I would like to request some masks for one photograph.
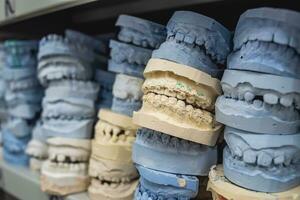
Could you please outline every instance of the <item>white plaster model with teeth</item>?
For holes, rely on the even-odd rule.
[[[142,88],[143,80],[143,79],[135,77],[122,74],[118,74],[116,77],[113,87],[113,95],[118,98],[123,99],[131,99],[137,101],[141,99],[143,94],[141,88]]]
[[[49,152],[49,159],[43,164],[41,172],[42,173],[41,180],[41,186],[42,190],[50,194],[63,195],[85,191],[89,184],[89,178],[87,174],[88,168],[88,161],[90,154],[90,140],[84,139],[70,139],[62,138],[56,137],[58,138],[51,138],[47,140],[49,147],[48,154]]]
[[[99,117],[100,119],[96,125],[95,130],[96,133],[95,138],[92,143],[92,154],[90,159],[89,174],[92,178],[92,182],[89,188],[89,194],[91,199],[111,199],[126,200],[132,199],[134,191],[137,185],[137,180],[138,174],[131,158],[132,145],[135,139],[135,134],[137,127],[132,122],[131,118],[103,109],[99,110]]]
[[[229,147],[224,149],[224,171],[227,178],[238,185],[255,191],[272,192],[279,192],[287,190],[300,184],[300,134],[289,134],[291,135],[284,134],[280,135],[253,133],[228,127],[225,128],[225,139]]]
[[[216,120],[231,127],[253,132],[275,134],[288,134],[300,132],[300,121],[300,80],[291,78],[252,72],[233,70],[226,70],[222,79],[222,87],[224,92],[224,96],[219,97],[216,103]]]
[[[146,80],[143,86],[143,91],[145,95],[143,97],[143,106],[140,111],[134,113],[134,122],[139,125],[144,127],[171,135],[198,143],[214,146],[223,126],[216,122],[212,113],[214,108],[214,103],[217,96],[221,94],[221,89],[219,81],[209,75],[189,66],[178,64],[170,61],[159,59],[150,59],[144,73]]]
[[[48,148],[47,144],[39,140],[33,139],[28,143],[27,147],[26,152],[30,157],[31,155],[30,162],[30,168],[33,170],[39,171],[41,168],[43,162],[47,159],[48,155]]]
[[[213,200],[269,200],[300,200],[300,186],[293,188],[293,189],[282,192],[276,193],[266,193],[253,191],[245,189],[229,182],[224,175],[222,165],[218,165],[211,168],[211,170],[209,174],[209,181],[207,186],[207,190],[212,192]]]
[[[45,58],[39,61],[38,68],[38,77],[42,85],[46,86],[50,80],[51,81],[56,80],[64,78],[71,78],[81,80],[88,80],[92,78],[93,74],[92,68],[88,65],[79,60],[77,59],[79,58],[64,56],[57,56],[53,57]]]

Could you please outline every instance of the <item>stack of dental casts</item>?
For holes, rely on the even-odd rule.
[[[36,56],[38,49],[38,41],[14,40],[9,40],[4,42],[5,55],[6,63],[2,70],[2,75],[6,82],[5,99],[7,110],[7,120],[3,126],[3,158],[9,163],[17,165],[27,166],[29,163],[29,158],[25,153],[27,144],[31,137],[31,132],[36,120],[37,119],[41,109],[41,100],[43,96],[43,92],[36,75],[37,61]]]
[[[32,142],[32,147],[39,151],[44,152],[44,148],[40,148],[40,146],[45,146],[45,140],[48,146],[48,159],[42,164],[41,171],[41,186],[42,190],[48,193],[56,195],[65,195],[86,190],[89,184],[88,167],[88,162],[90,154],[90,138],[92,137],[95,112],[95,102],[98,96],[99,85],[92,81],[95,67],[102,64],[103,58],[102,53],[105,47],[102,42],[91,37],[78,32],[67,30],[64,37],[59,35],[51,34],[42,38],[39,44],[38,62],[38,77],[41,83],[45,88],[45,96],[42,103],[43,110],[39,126],[36,130],[36,135],[35,142]]]
[[[3,75],[3,70],[6,65],[5,56],[5,51],[4,44],[2,43],[0,43],[0,149],[2,146],[2,130],[3,122],[4,124],[7,117],[7,115],[5,103],[5,91],[6,87],[5,82]],[[0,151],[1,155],[3,154]]]
[[[116,23],[120,30],[117,36],[118,40],[110,40],[110,59],[108,62],[108,70],[117,74],[115,78],[112,90],[113,93],[111,109],[107,109],[101,108],[98,115],[99,119],[95,127],[95,138],[92,142],[92,152],[90,160],[89,174],[92,179],[88,190],[91,200],[102,199],[131,200],[138,183],[138,173],[131,159],[132,151],[132,145],[135,139],[137,126],[133,124],[132,119],[133,111],[140,109],[142,102],[141,103],[142,93],[141,89],[143,82],[143,71],[147,62],[151,56],[152,50],[158,48],[160,44],[165,39],[166,35],[164,26],[149,21],[126,15],[121,15],[118,19]],[[108,75],[101,73],[107,89],[110,82],[105,80],[105,75],[108,80]]]
[[[142,89],[144,94],[142,107],[139,111],[134,113],[133,120],[136,125],[143,127],[138,129],[136,141],[133,146],[133,160],[141,176],[139,185],[135,193],[134,199],[138,200],[179,199],[207,198],[207,194],[198,193],[205,190],[205,186],[199,190],[205,183],[205,178],[208,174],[210,167],[217,163],[217,149],[216,145],[219,134],[222,130],[222,124],[215,121],[214,110],[215,99],[221,94],[221,88],[220,81],[216,78],[221,76],[227,55],[231,49],[230,39],[231,35],[229,31],[216,21],[200,14],[187,11],[179,11],[174,14],[167,24],[167,39],[157,50],[153,51],[152,57],[149,61],[144,72],[145,80]]]
[[[259,8],[246,11],[241,15],[234,36],[234,49],[228,58],[228,68],[225,72],[221,82],[224,95],[218,98],[216,104],[216,120],[226,125],[224,133],[227,144],[223,153],[223,166],[217,166],[211,170],[208,189],[212,191],[215,200],[228,199],[236,200],[245,199],[257,200],[262,199],[298,199],[300,192],[300,75],[300,28],[299,24],[300,13],[288,10],[269,8]]]

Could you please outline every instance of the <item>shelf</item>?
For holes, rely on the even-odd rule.
[[[29,12],[25,12],[19,16],[15,16],[0,23],[0,39],[19,38],[34,38],[38,39],[49,33],[55,33],[62,34],[67,27],[93,35],[105,33],[115,32],[116,29],[114,25],[117,18],[120,14],[128,14],[148,19],[165,25],[175,10],[189,10],[199,12],[215,19],[223,24],[231,30],[234,30],[240,14],[246,10],[251,8],[267,6],[272,7],[277,7],[291,9],[300,11],[297,1],[291,0],[242,0],[177,0],[125,0],[79,0],[66,0],[70,3],[63,4],[45,5]],[[40,2],[40,0],[29,0],[36,1]],[[57,3],[58,0],[52,0]]]
[[[61,198],[51,197],[45,193],[41,191],[40,186],[39,173],[30,170],[29,168],[10,165],[5,163],[0,156],[0,186],[4,191],[17,198],[21,200],[62,200],[60,199],[69,200],[89,200],[87,193],[80,193],[71,195]],[[2,157],[1,148],[0,150],[1,155]]]

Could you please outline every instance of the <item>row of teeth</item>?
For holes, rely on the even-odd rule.
[[[281,94],[277,92],[273,91],[268,92],[260,91],[259,90],[252,87],[253,86],[239,87],[239,86],[234,88],[227,84],[223,83],[222,84],[222,88],[224,92],[224,96],[227,97],[234,98],[232,99],[244,100],[248,102],[251,102],[256,99],[257,96],[261,96],[263,97],[263,101],[269,104],[274,105],[279,103],[283,106],[288,107],[295,105],[296,109],[300,109],[300,94],[294,94],[296,93],[290,94]]]
[[[38,50],[37,46],[28,45],[24,45],[24,46],[9,48],[9,49],[7,48],[10,54],[36,54]]]
[[[127,185],[132,183],[130,182],[129,184],[129,181],[123,182],[124,181],[120,182],[112,182],[100,180],[96,178],[93,178],[92,180],[92,184],[90,185],[96,185],[97,188],[97,185],[101,185],[101,187],[116,189],[120,187],[122,188]]]
[[[166,33],[165,32],[165,26],[157,23],[141,19],[132,19],[132,18],[128,20],[127,23],[122,24],[118,24],[121,28],[122,29],[137,31],[139,31],[143,34],[147,34],[149,32],[153,33],[150,35],[161,36],[159,37],[164,37]],[[144,28],[139,28],[142,26]],[[138,26],[135,25],[137,24]]]
[[[148,84],[144,84],[143,87],[143,92],[146,93],[152,92],[155,93],[168,96],[169,97],[176,97],[177,99],[186,101],[187,103],[199,108],[206,109],[211,106],[212,102],[210,101],[212,100],[205,96],[201,96],[190,94],[187,92],[183,91],[179,91],[171,88],[167,88],[164,86]]]
[[[293,62],[299,63],[300,61],[300,56],[298,52],[293,48],[291,48],[287,46],[279,45],[275,43],[269,42],[260,41],[256,40],[248,40],[240,47],[241,48],[236,50],[236,51],[240,50],[241,52],[246,54],[251,52],[252,51],[257,51],[257,49],[262,49],[266,52],[272,52],[282,56],[284,55],[284,59],[288,61],[289,60],[293,60]],[[296,62],[295,60],[296,58]]]
[[[135,133],[133,131],[125,130],[121,128],[110,124],[103,121],[99,120],[96,125],[96,140],[103,140],[111,142],[126,142],[130,143],[133,141],[129,140],[129,136],[131,136],[130,138],[134,137]]]
[[[141,128],[137,130],[137,140],[151,144],[151,146],[156,145],[160,145],[174,149],[181,149],[188,152],[196,150],[201,149],[202,145],[192,142],[182,139],[178,138],[149,129]]]
[[[144,33],[137,33],[137,31],[136,30],[132,30],[128,28],[122,28],[118,35],[118,39],[121,41],[128,43],[133,43],[134,45],[141,46],[145,48],[153,48],[157,49],[164,40],[165,38],[160,35],[149,35],[149,37]]]
[[[274,154],[268,153],[264,151],[260,151],[258,152],[254,150],[248,149],[243,152],[240,148],[237,147],[236,146],[232,152],[235,158],[237,159],[237,158],[243,161],[248,164],[256,165],[256,164],[263,167],[269,167],[273,165],[273,164],[278,165],[290,166],[291,164],[295,164],[300,162],[300,156],[299,152],[298,155],[292,157],[292,156],[285,154],[284,155],[284,151],[277,150],[281,153],[277,156],[274,156]]]
[[[117,63],[121,63],[126,62],[130,64],[135,64],[145,66],[150,58],[151,53],[149,56],[145,56],[144,54],[138,54],[137,51],[139,50],[131,50],[134,51],[130,54],[129,52],[120,51],[119,49],[111,49],[110,55],[112,60],[113,60]],[[135,51],[135,55],[134,53]]]
[[[228,44],[228,49],[227,49],[225,54],[224,55],[218,54],[212,45],[213,43],[214,45],[214,41],[210,42],[209,40],[213,40],[208,37],[206,37],[203,35],[201,35],[198,37],[190,33],[188,34],[177,31],[179,30],[173,29],[175,30],[168,30],[168,37],[167,35],[168,40],[170,40],[174,39],[178,42],[183,42],[189,45],[201,47],[211,58],[212,60],[216,61],[221,64],[225,64],[226,60],[226,54],[227,56],[230,52],[230,48]]]
[[[71,39],[58,35],[54,34],[50,34],[42,38],[39,44],[40,48],[43,48],[43,46],[50,42],[58,42],[63,44],[64,45],[81,52],[85,52],[90,51],[90,49],[82,44],[83,43],[79,43],[69,40]]]
[[[70,163],[54,162],[50,162],[50,167],[57,168],[61,168],[66,169],[72,171],[76,171],[80,170],[85,171],[88,169],[88,164],[86,163]]]
[[[42,117],[47,118],[54,118],[60,120],[84,120],[89,119],[93,120],[93,116],[92,114],[88,115],[83,115],[84,113],[79,114],[81,115],[69,115],[60,113],[59,111],[57,112],[53,110],[51,111],[50,111],[46,113],[43,110]]]
[[[291,121],[292,120],[299,120],[300,118],[300,112],[292,107],[286,107],[279,105],[281,104],[272,105],[264,102],[260,100],[256,99],[252,102],[240,101],[230,99],[232,98],[227,98],[223,96],[218,97],[221,98],[224,104],[225,103],[237,104],[245,106],[250,106],[256,110],[260,110],[268,112],[271,112],[267,114],[269,115],[270,114],[281,119],[285,121],[287,120]],[[226,102],[226,100],[232,101],[230,102]]]
[[[49,159],[52,161],[64,162],[68,161],[75,162],[88,162],[89,158],[88,155],[70,155],[58,154],[51,152],[49,152]]]
[[[22,81],[18,81],[10,82],[9,84],[9,88],[12,90],[20,90],[29,88],[39,86],[39,83],[37,79],[27,79],[29,80]]]
[[[126,183],[131,181],[131,178],[129,177],[115,177],[104,175],[103,175],[96,173],[99,175],[95,175],[92,177],[101,181],[106,180],[104,181],[109,181],[109,182],[117,184],[122,183]]]
[[[79,91],[77,90],[79,90],[92,92],[97,93],[99,88],[98,84],[95,83],[91,81],[72,80],[71,80],[61,80],[57,81],[52,81],[50,85],[50,87],[65,88],[69,90]]]
[[[87,73],[80,71],[76,72],[65,70],[60,70],[62,71],[58,71],[45,74],[44,77],[40,77],[39,75],[40,80],[42,80],[42,82],[46,82],[42,79],[46,79],[47,81],[54,80],[68,79],[77,80],[77,81],[82,80],[86,81],[90,79],[91,79],[91,75]]]
[[[273,31],[265,31],[263,32],[259,30],[255,31],[251,31],[251,33],[246,35],[241,39],[240,35],[243,35],[239,33],[244,31],[243,30],[243,29],[240,30],[238,26],[237,28],[234,40],[234,49],[235,51],[241,48],[243,44],[250,40],[255,41],[261,41],[271,43],[276,43],[282,45],[283,45],[296,49],[300,54],[299,44],[298,46],[297,40],[295,34],[291,35],[291,33],[298,33],[295,31],[291,32],[288,34],[284,34],[280,31],[276,31],[276,29],[273,24],[270,25],[274,27]],[[268,27],[268,23],[274,23],[272,22],[264,21],[265,26],[264,24],[263,26]],[[260,29],[260,27],[258,27],[254,29]]]
[[[176,99],[175,97],[168,97],[164,95],[157,95],[153,93],[147,93],[147,94],[143,96],[143,101],[146,102],[150,103],[152,105],[156,108],[165,107],[169,107],[172,111],[177,113],[181,116],[185,116],[186,115],[190,118],[196,121],[197,124],[213,124],[213,122],[214,118],[212,114],[206,111],[204,111],[200,109],[193,108],[193,106],[191,105],[187,105],[184,101]]]

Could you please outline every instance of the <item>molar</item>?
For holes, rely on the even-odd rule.
[[[256,162],[256,153],[251,150],[246,150],[243,155],[243,158],[244,162],[248,163],[249,164],[255,164]]]
[[[279,99],[277,94],[271,93],[267,93],[265,94],[264,94],[263,98],[266,103],[272,104],[276,104],[278,103],[278,99]]]
[[[280,100],[280,104],[286,107],[292,106],[293,102],[293,98],[292,95],[285,95],[281,97]]]
[[[244,95],[245,100],[249,102],[251,102],[254,98],[255,97],[254,93],[253,93],[249,91],[247,91]]]
[[[253,104],[255,108],[261,108],[263,106],[263,102],[260,100],[257,99],[253,101]]]
[[[262,153],[259,153],[257,161],[258,165],[266,167],[269,167],[272,163],[272,156],[265,152],[260,152]]]

